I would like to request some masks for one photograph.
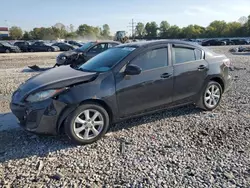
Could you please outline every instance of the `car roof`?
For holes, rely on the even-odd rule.
[[[158,40],[144,41],[134,42],[122,44],[116,47],[144,47],[145,47],[153,45],[164,44],[170,43],[177,44],[189,45],[200,48],[204,48],[202,46],[197,44],[198,43],[189,42],[191,41],[174,40],[169,40],[166,39],[162,40]]]

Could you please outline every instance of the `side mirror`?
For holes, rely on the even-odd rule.
[[[135,65],[131,64],[127,66],[124,72],[126,75],[137,75],[141,73],[142,69],[139,67]]]

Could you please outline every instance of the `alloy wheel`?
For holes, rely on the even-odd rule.
[[[209,108],[213,108],[216,107],[220,100],[221,96],[221,91],[219,87],[217,85],[213,84],[209,86],[206,90],[204,96],[204,101],[205,105]]]
[[[77,137],[83,140],[88,140],[92,139],[96,137],[102,132],[104,125],[104,118],[102,114],[98,111],[94,109],[86,109],[75,118],[74,123],[73,131]]]

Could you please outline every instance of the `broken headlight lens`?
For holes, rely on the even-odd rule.
[[[29,95],[26,99],[27,102],[36,102],[45,100],[54,96],[64,90],[65,89],[50,89],[52,90],[47,90],[39,92],[32,94]]]

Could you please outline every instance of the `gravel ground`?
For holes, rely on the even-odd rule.
[[[0,186],[11,187],[110,187],[221,187],[229,188],[234,187],[250,187],[250,107],[249,103],[250,83],[250,56],[234,56],[226,52],[230,47],[215,47],[214,51],[226,54],[238,68],[246,68],[246,70],[236,70],[230,73],[234,79],[231,91],[225,94],[220,107],[212,112],[204,112],[192,106],[170,110],[116,124],[104,138],[93,144],[84,146],[76,146],[71,144],[65,136],[37,136],[26,132],[18,128],[0,132]],[[19,80],[31,76],[30,73],[22,73],[26,76],[22,77],[20,71],[8,70],[17,76],[11,82],[15,88]],[[2,93],[2,101],[6,100],[13,88],[5,89]],[[44,61],[48,62],[51,56],[45,56]],[[5,70],[1,70],[2,76]],[[9,111],[6,109],[0,112]]]

